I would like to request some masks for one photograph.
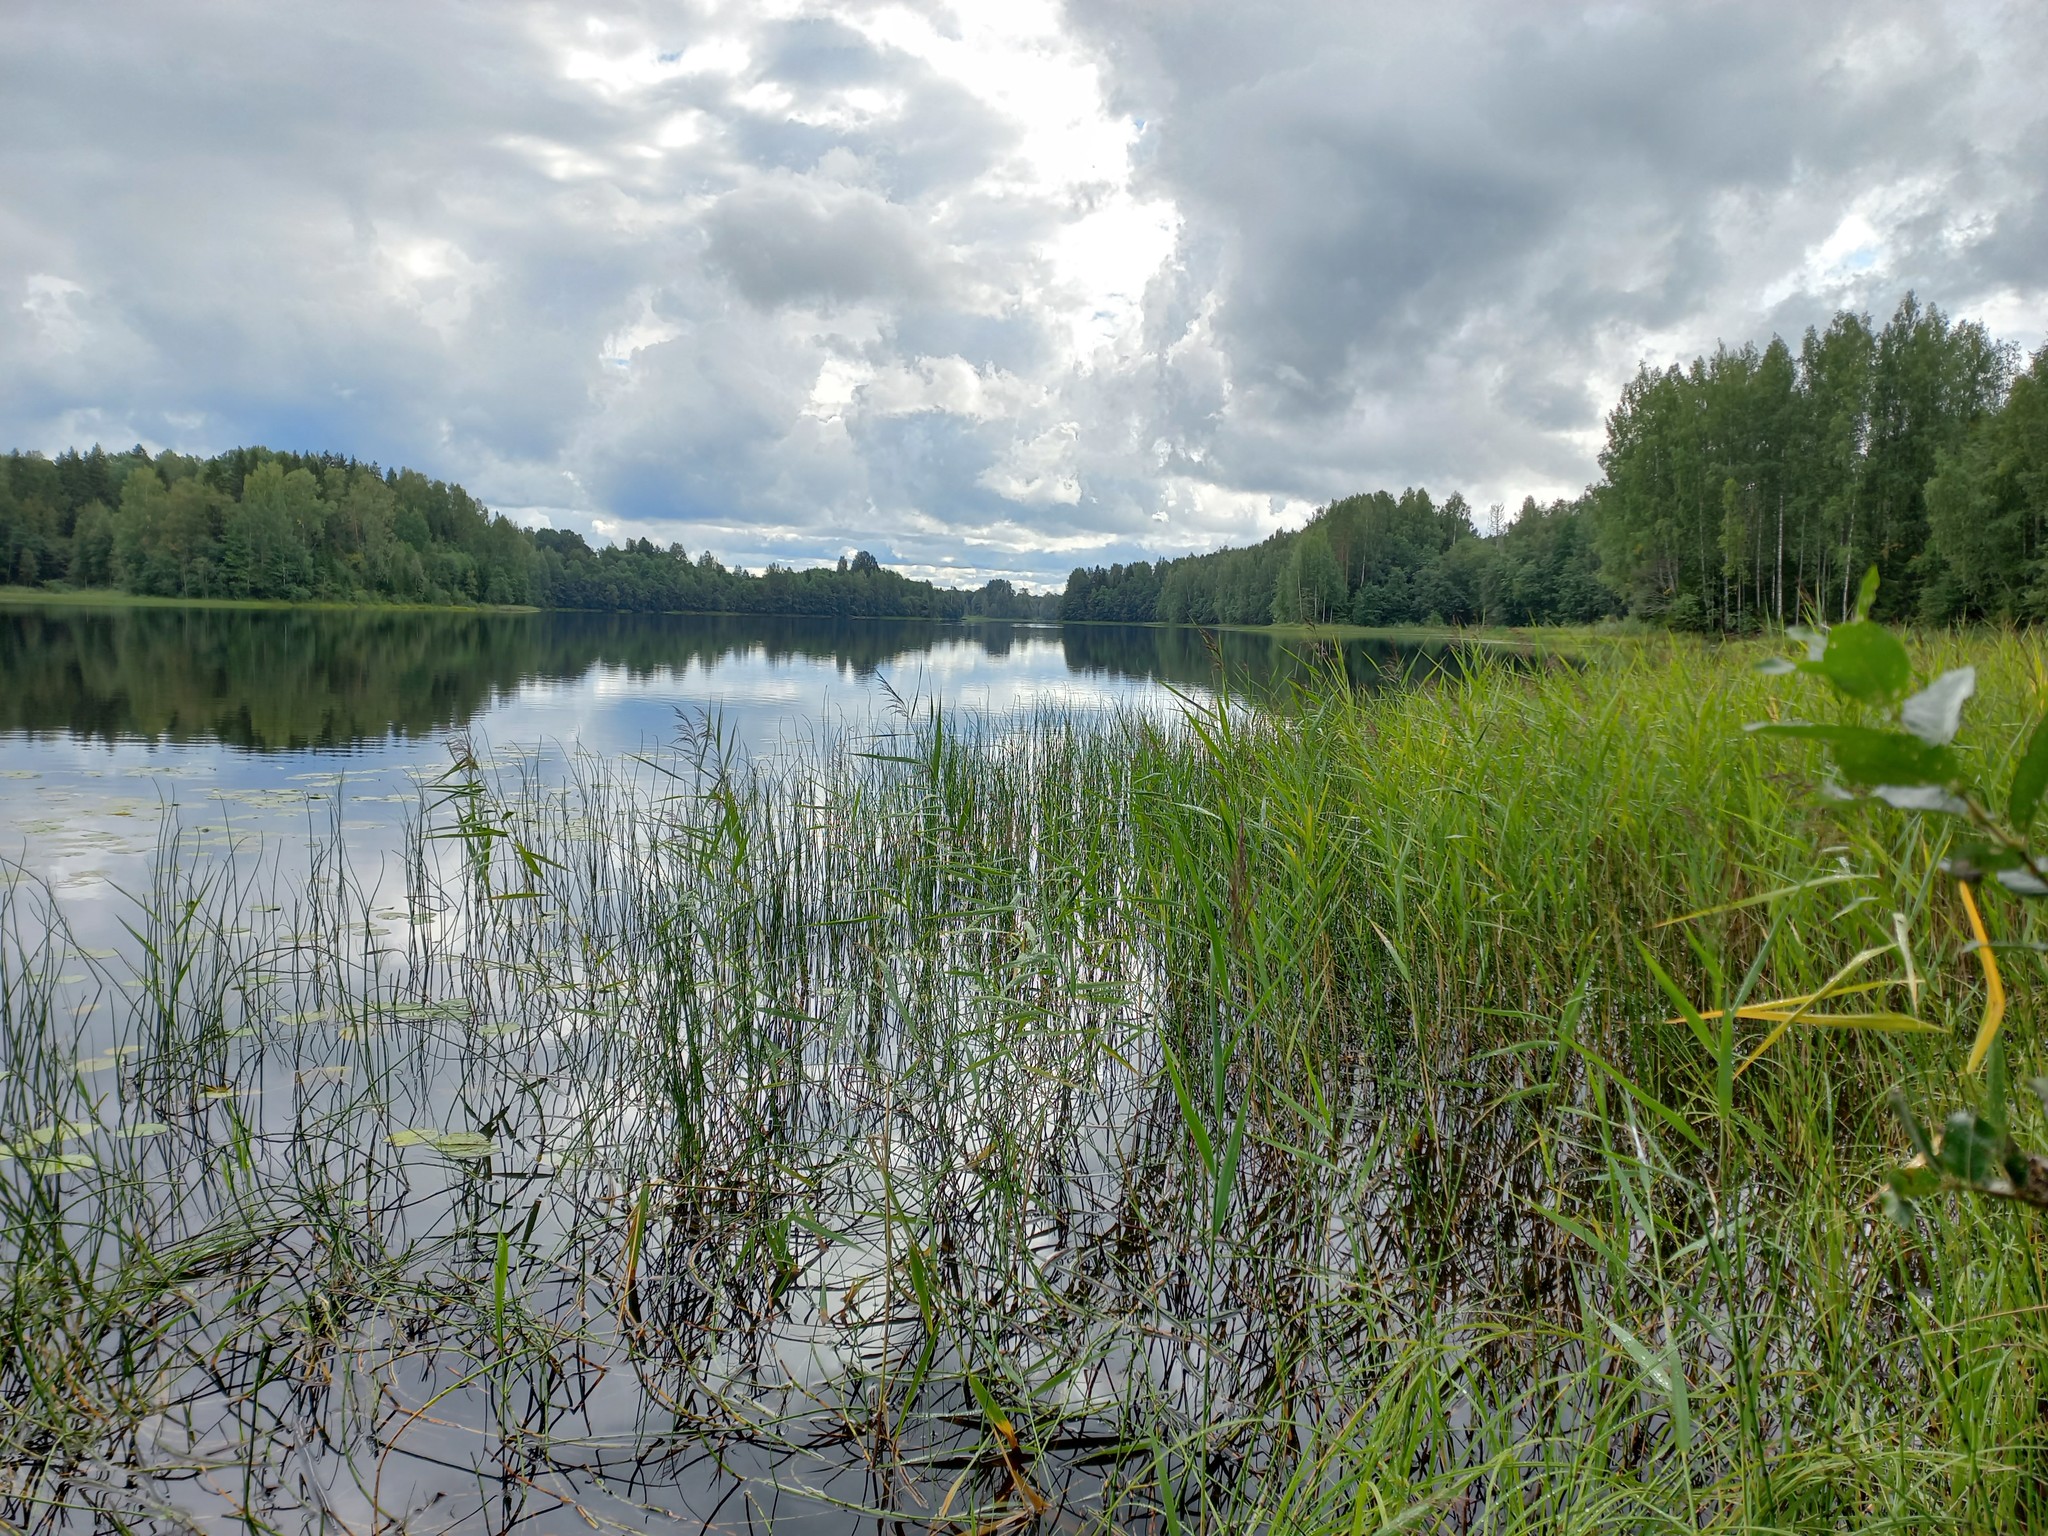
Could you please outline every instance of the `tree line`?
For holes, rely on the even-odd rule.
[[[1461,495],[1438,503],[1423,489],[1348,497],[1322,508],[1303,529],[1275,534],[1259,545],[1166,561],[1074,570],[1060,602],[1063,619],[1213,623],[1580,623],[1623,614],[1683,629],[1742,632],[1815,614],[1837,620],[1852,613],[1856,581],[1874,564],[1881,570],[1880,616],[1933,622],[2048,620],[2048,347],[2025,361],[1974,321],[1955,322],[1909,293],[1883,327],[1849,310],[1804,334],[1796,351],[1780,337],[1636,375],[1608,417],[1601,480],[1578,497],[1543,506],[1526,499],[1518,517],[1481,535]]]
[[[721,612],[797,616],[1021,619],[1051,616],[1056,596],[1029,594],[998,578],[971,592],[944,588],[888,570],[864,550],[831,566],[799,571],[775,564],[759,575],[645,539],[594,549],[575,531],[525,529],[486,508],[461,487],[407,469],[387,470],[336,454],[300,454],[245,447],[206,459],[136,448],[110,454],[98,447],[48,456],[17,451],[0,459],[0,581],[33,587],[104,588],[164,597],[511,605],[572,609]]]

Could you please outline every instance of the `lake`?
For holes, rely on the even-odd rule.
[[[201,838],[327,835],[336,801],[359,853],[392,845],[391,831],[419,801],[418,786],[448,769],[450,737],[468,735],[486,763],[562,766],[577,753],[609,757],[660,749],[708,717],[735,747],[754,756],[869,735],[931,708],[996,721],[1034,710],[1178,712],[1186,699],[1212,700],[1220,676],[1251,697],[1305,682],[1328,663],[1302,644],[1262,636],[1134,626],[851,622],[710,615],[283,610],[0,605],[0,854],[74,899],[133,883],[168,810]],[[1446,662],[1447,648],[1352,641],[1343,650],[1351,677],[1374,680]]]

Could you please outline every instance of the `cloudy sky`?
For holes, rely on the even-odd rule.
[[[1420,484],[1487,503],[1574,492],[1595,475],[1603,413],[1634,368],[1821,322],[1842,305],[1886,315],[1906,288],[2031,349],[2048,321],[2048,10],[2033,0],[1554,5],[1540,0],[1131,0],[563,5],[484,0],[320,4],[15,1],[0,62],[0,446],[326,447],[455,479],[518,520],[712,549],[730,563],[811,562],[857,547],[940,579],[1057,583],[1071,566],[1247,542],[1351,491]]]

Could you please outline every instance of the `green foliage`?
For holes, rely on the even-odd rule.
[[[1573,502],[1525,503],[1512,523],[1477,538],[1460,497],[1437,506],[1424,491],[1351,497],[1321,509],[1303,531],[1276,534],[1260,545],[1178,560],[1075,571],[1062,604],[1062,617],[1209,624],[1351,621],[1363,625],[1588,623],[1622,611],[1684,631],[1723,633],[1778,629],[1808,610],[1848,620],[1858,574],[1875,564],[1884,578],[1885,618],[2034,620],[2048,617],[2048,348],[2012,384],[2013,354],[1974,322],[1957,323],[1908,294],[1885,326],[1846,310],[1793,348],[1780,338],[1658,371],[1643,367],[1608,417],[1602,481]],[[1324,547],[1338,566],[1341,599],[1321,564]]]
[[[147,596],[508,605],[617,610],[725,612],[836,617],[1025,618],[1047,616],[1053,603],[998,580],[974,592],[953,592],[885,569],[865,551],[833,568],[796,571],[774,566],[758,577],[642,539],[593,551],[575,532],[523,529],[484,508],[462,488],[407,470],[385,471],[341,457],[238,449],[204,462],[168,452],[152,456],[139,446],[122,454],[66,452],[54,461],[18,452],[0,460],[0,584],[117,588]]]
[[[2028,401],[2002,405],[2010,356],[1975,322],[1954,323],[1909,293],[1882,330],[1861,315],[1843,311],[1825,331],[1808,330],[1796,356],[1783,339],[1697,359],[1687,368],[1642,369],[1611,415],[1598,504],[1602,575],[1640,616],[1664,616],[1676,626],[1725,631],[1780,625],[1811,608],[1846,619],[1855,576],[1875,562],[1884,577],[1888,617],[1915,612],[1939,621],[1985,613],[1978,571],[1987,556],[1970,512],[1990,449],[1968,468],[1956,457],[1982,435],[2005,441]]]
[[[1525,503],[1519,517],[1494,537],[1477,537],[1464,499],[1455,495],[1439,507],[1425,490],[1411,488],[1397,497],[1385,491],[1347,498],[1324,508],[1300,531],[1277,533],[1257,546],[1162,562],[1075,569],[1058,609],[1063,620],[1257,625],[1350,623],[1359,625],[1588,623],[1614,612],[1614,599],[1598,582],[1585,502]]]
[[[1763,662],[1758,669],[1778,676],[1797,671],[1820,677],[1853,714],[1896,720],[1898,729],[1847,722],[1828,725],[1760,723],[1756,733],[1820,742],[1841,784],[1907,811],[1956,818],[1965,830],[1944,836],[1950,852],[1943,867],[1957,879],[1987,986],[1987,1005],[1966,1068],[1989,1068],[1983,1104],[1950,1112],[1939,1138],[1928,1138],[1901,1096],[1893,1099],[1918,1156],[1888,1178],[1887,1206],[1896,1219],[1910,1220],[1918,1202],[1948,1185],[2048,1207],[2048,1160],[2026,1150],[2010,1135],[2005,1068],[2003,980],[1970,885],[1989,876],[2022,898],[2048,895],[2042,856],[2030,845],[2029,828],[2048,779],[2048,719],[2034,726],[2003,798],[2006,816],[1995,813],[2000,797],[1985,790],[1956,741],[1965,704],[1977,689],[1973,665],[1945,670],[1908,697],[1913,665],[1901,640],[1867,618],[1879,590],[1879,572],[1873,565],[1861,584],[1855,621],[1806,635],[1804,660]]]

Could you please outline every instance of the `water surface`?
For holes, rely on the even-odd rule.
[[[892,720],[937,709],[1001,718],[1036,709],[1172,713],[1228,684],[1254,697],[1311,680],[1332,658],[1260,635],[1137,627],[812,620],[733,616],[0,606],[0,857],[78,897],[136,880],[138,858],[153,848],[166,809],[203,838],[328,837],[337,809],[358,854],[393,845],[393,830],[418,803],[418,786],[447,770],[450,738],[469,737],[485,762],[560,767],[579,753],[611,758],[672,743],[679,727],[712,725],[734,748],[756,756],[863,737]],[[1341,660],[1355,679],[1377,679],[1444,662],[1448,650],[1351,642]]]

